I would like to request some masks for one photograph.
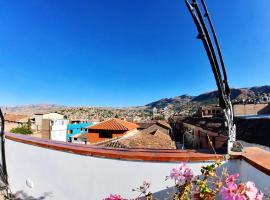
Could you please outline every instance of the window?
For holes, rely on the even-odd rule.
[[[100,131],[99,134],[99,138],[112,138],[112,133],[111,133],[107,131]]]

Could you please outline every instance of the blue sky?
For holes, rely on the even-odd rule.
[[[0,4],[0,50],[1,92],[0,105],[11,105],[41,103],[52,103],[68,105],[88,105],[119,106],[142,105],[164,97],[171,97],[183,94],[196,95],[216,88],[212,72],[201,42],[196,39],[197,32],[192,20],[186,8],[183,0],[67,0],[32,0],[16,1],[2,0]],[[252,0],[225,1],[207,0],[208,7],[211,13],[219,38],[227,67],[229,82],[232,87],[243,87],[270,84],[269,66],[270,62],[270,23],[269,0],[256,1]]]

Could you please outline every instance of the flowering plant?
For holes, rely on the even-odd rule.
[[[127,200],[125,199],[119,195],[115,194],[111,194],[110,196],[104,199],[105,200]]]
[[[216,170],[221,164],[218,160],[215,163],[201,167],[201,176],[195,176],[191,168],[185,163],[184,163],[177,167],[172,169],[169,175],[165,179],[170,179],[175,181],[175,185],[176,191],[172,195],[172,200],[185,200],[194,199],[213,200],[220,196],[222,200],[262,200],[264,196],[270,200],[270,198],[257,189],[255,183],[249,181],[245,183],[239,181],[240,174],[234,174],[230,175],[226,170],[223,170],[221,177],[217,175]],[[150,187],[150,183],[144,182],[143,181],[143,185],[133,190],[138,192],[141,194],[135,199],[139,200],[143,194],[146,200],[152,200],[153,196],[151,192],[147,192]],[[126,200],[119,195],[110,195],[110,197],[104,199],[106,200]]]
[[[255,183],[249,181],[246,183],[240,182],[242,183],[237,184],[236,181],[239,176],[239,174],[234,174],[236,175],[231,175],[226,179],[225,184],[221,187],[220,192],[222,199],[227,200],[233,199],[240,200],[261,200],[263,197],[263,193],[262,193],[256,188]]]
[[[194,176],[193,172],[192,172],[191,168],[189,168],[185,162],[178,167],[172,169],[169,176],[167,178],[173,179],[175,182],[175,187],[177,188],[177,192],[173,194],[173,199],[177,200],[178,199],[188,199],[189,197],[189,193],[191,189],[192,184],[192,180]]]

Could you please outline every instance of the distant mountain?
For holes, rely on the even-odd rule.
[[[261,87],[242,88],[238,89],[232,88],[231,91],[231,100],[236,101],[234,100],[251,99],[255,99],[259,98],[264,94],[270,94],[270,86],[259,86]],[[218,97],[217,99],[218,93],[218,91],[213,91],[211,92],[206,93],[196,96],[198,97],[193,98],[192,101],[203,103],[217,103],[218,101]]]
[[[178,96],[171,98],[164,98],[154,102],[150,103],[145,106],[152,108],[154,108],[155,107],[159,109],[162,108],[173,106],[177,104],[179,105],[188,103],[188,102],[192,101],[193,97],[194,98],[193,96],[185,95],[180,95],[182,96]]]
[[[152,108],[156,107],[157,108],[162,108],[170,106],[174,106],[182,104],[189,102],[200,104],[217,104],[218,102],[218,91],[212,91],[210,92],[204,93],[197,96],[193,97],[189,95],[184,95],[171,98],[164,98],[154,102],[147,104],[148,107]],[[259,98],[264,94],[270,94],[270,86],[259,86],[261,87],[242,88],[238,89],[234,88],[231,89],[231,100],[236,101],[236,100],[249,99],[255,99]]]
[[[259,87],[251,87],[250,90],[251,90],[258,94],[259,93],[268,93],[269,95],[270,91],[270,86],[263,86]]]
[[[11,106],[7,106],[9,107],[2,106],[1,108],[3,112],[3,113],[7,113],[20,114],[31,115],[35,113],[39,113],[54,112],[59,110],[65,108],[65,106],[53,104],[29,104],[31,105],[27,105]]]
[[[201,105],[214,104],[218,103],[217,95],[218,97],[218,91],[214,91],[210,92],[204,93],[197,96],[184,95],[178,96],[171,98],[164,98],[154,102],[148,104],[143,107],[139,106],[135,107],[124,108],[129,109],[133,108],[133,110],[137,108],[140,109],[150,108],[151,109],[155,107],[159,109],[162,109],[166,107],[171,108],[174,110],[179,108],[186,109],[185,107],[197,107]],[[72,109],[72,107],[65,106],[61,105],[51,104],[32,104],[28,105],[25,105],[8,107],[2,106],[3,113],[25,114],[30,115],[35,113],[50,112],[60,111],[68,108]],[[258,87],[243,88],[237,89],[235,88],[231,89],[231,100],[235,101],[245,99],[257,99],[261,98],[265,94],[270,95],[270,86],[262,86]],[[79,108],[81,107],[74,107],[74,109]],[[106,108],[109,109],[114,109],[112,108]]]
[[[243,88],[239,89],[232,88],[231,91],[231,100],[252,98],[256,98],[256,96],[255,92],[247,88]],[[218,91],[211,91],[213,92],[204,93],[195,97],[192,101],[209,104],[214,103],[218,103]]]

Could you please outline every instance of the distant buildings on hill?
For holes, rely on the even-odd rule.
[[[175,115],[170,108],[158,109],[154,107],[150,116],[142,114],[139,116],[127,115],[120,118],[113,117],[99,122],[99,118],[95,118],[96,120],[90,121],[86,116],[84,120],[81,115],[78,119],[69,118],[63,113],[52,112],[50,113],[37,113],[32,116],[21,115],[5,114],[6,128],[14,127],[29,123],[34,131],[34,135],[45,139],[82,144],[89,144],[107,147],[126,148],[151,148],[155,149],[159,148],[164,149],[187,148],[191,148],[208,150],[215,149],[226,149],[227,138],[226,129],[224,125],[224,117],[223,110],[217,105],[200,106],[195,115],[191,116],[184,115]],[[270,114],[270,103],[254,103],[252,104],[234,104],[233,107],[235,118],[239,117],[243,119],[247,119],[251,117],[256,118],[256,122],[252,130],[256,130],[256,124],[260,124],[257,121],[261,119],[260,115]],[[244,132],[239,129],[237,129],[241,135]],[[264,122],[268,120],[264,117]],[[249,123],[254,123],[250,119]]]

